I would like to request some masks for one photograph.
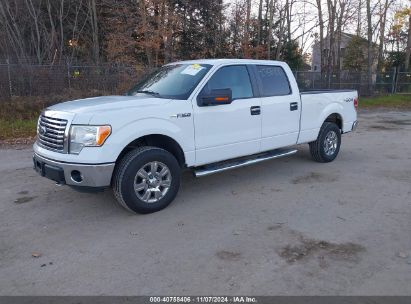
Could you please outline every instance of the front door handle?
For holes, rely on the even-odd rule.
[[[261,110],[260,106],[252,106],[250,109],[251,116],[252,115],[259,115],[261,114]]]
[[[291,103],[290,104],[290,111],[293,111],[298,110],[298,103],[297,102],[293,102]]]

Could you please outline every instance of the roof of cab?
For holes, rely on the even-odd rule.
[[[196,60],[191,60],[181,61],[170,63],[171,64],[208,64],[212,65],[229,64],[268,64],[272,65],[275,64],[280,65],[284,64],[284,62],[269,60],[265,60],[243,59],[198,59]]]

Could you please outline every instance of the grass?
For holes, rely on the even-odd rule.
[[[19,139],[33,138],[36,134],[36,127],[39,114],[44,108],[51,105],[30,97],[28,98],[14,98],[13,100],[4,102],[0,101],[0,141],[13,142]]]
[[[359,97],[359,108],[364,108],[368,109],[377,108],[406,108],[411,109],[411,95],[405,95],[396,94],[392,95],[381,96],[369,97]]]
[[[0,143],[10,143],[19,142],[19,139],[33,139],[36,135],[36,128],[38,117],[44,108],[63,101],[89,97],[93,96],[104,95],[104,92],[97,91],[93,91],[85,93],[73,90],[69,91],[68,90],[59,95],[24,97],[13,97],[12,100],[4,101],[0,99]]]
[[[5,119],[0,119],[0,140],[6,140],[22,138],[28,138],[36,136],[36,131],[37,117],[35,118],[27,119],[25,120],[19,119],[12,121]]]

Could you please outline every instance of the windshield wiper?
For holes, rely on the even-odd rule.
[[[135,92],[139,93],[143,93],[151,95],[158,96],[160,95],[160,93],[149,90],[139,90]]]

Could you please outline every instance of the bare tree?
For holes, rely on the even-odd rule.
[[[144,40],[148,42],[150,38],[147,34],[148,30],[149,32],[147,17],[148,13],[147,12],[146,5],[146,1],[144,0],[138,0],[141,22],[142,29],[141,32],[144,37]],[[148,64],[149,68],[153,66],[153,63],[151,51],[148,45],[149,44],[145,44],[145,50]]]
[[[64,45],[65,36],[64,33],[65,33],[64,28],[64,16],[65,18],[64,11],[64,0],[60,0],[60,2],[58,14],[58,19],[60,31],[60,41],[59,60],[61,61],[63,57]]]
[[[380,6],[380,26],[379,35],[378,56],[378,71],[382,71],[381,70],[383,66],[384,56],[384,43],[386,26],[387,12],[389,8],[393,1],[394,0],[384,0]]]
[[[334,65],[335,51],[335,26],[336,18],[337,0],[327,0],[328,14],[328,41],[329,45],[327,57],[327,79],[328,87],[332,86],[331,85],[331,82]]]
[[[50,31],[49,48],[49,53],[48,57],[54,59],[52,59],[52,63],[53,65],[57,54],[56,43],[57,45],[56,32],[56,28],[53,16],[51,2],[48,0],[46,2],[46,4],[50,25]]]
[[[258,30],[257,45],[260,46],[262,42],[262,31],[263,27],[262,22],[262,12],[263,0],[259,0],[258,13]]]
[[[23,61],[26,57],[25,44],[25,40],[17,19],[18,18],[16,9],[13,10],[8,1],[0,1],[0,21],[4,28],[6,32],[7,41],[3,42],[6,46],[6,50],[10,55],[10,47],[14,53],[19,61]]]
[[[249,46],[250,44],[250,28],[251,8],[251,0],[246,0],[246,13],[245,28],[245,32],[243,42],[243,56],[247,58],[250,56]]]
[[[363,4],[362,0],[359,0],[358,4],[357,17],[357,28],[356,32],[357,36],[361,36],[361,29],[362,13]]]
[[[89,0],[88,5],[89,10],[91,27],[92,37],[92,41],[93,59],[96,64],[98,64],[100,60],[99,59],[100,48],[99,43],[99,34],[98,19],[96,5],[96,0]]]
[[[162,2],[167,6],[166,7],[164,13],[165,17],[163,18],[165,19],[163,32],[164,32],[163,40],[164,46],[164,51],[165,63],[167,63],[171,61],[173,57],[172,46],[173,35],[175,28],[174,30],[175,19],[171,5],[166,5],[166,0]]]
[[[285,17],[288,4],[288,2],[290,0],[286,0],[286,5],[282,7],[280,3],[278,9],[279,16],[278,14],[278,28],[279,26],[278,33],[278,39],[276,49],[275,59],[278,60],[280,59],[283,41],[284,36],[286,29],[286,18],[283,18]]]
[[[368,85],[369,93],[372,93],[372,74],[373,54],[373,45],[372,38],[373,34],[372,29],[372,18],[371,5],[370,0],[366,0],[367,21],[367,40],[368,38],[367,47],[367,52],[368,56],[367,65],[367,69]]]
[[[342,70],[341,69],[341,49],[342,29],[345,15],[346,11],[346,7],[347,3],[346,0],[339,0],[339,11],[337,15],[337,28],[336,32],[337,36],[336,55],[337,58],[336,63],[338,71]],[[337,74],[338,77],[339,82],[340,80],[341,72]]]
[[[321,0],[316,0],[318,17],[319,21],[319,38],[320,54],[321,60],[320,58],[321,66],[321,73],[323,73],[325,65],[325,55],[323,51],[324,49],[324,27],[323,12],[322,7]]]
[[[36,8],[32,0],[25,0],[26,7],[28,12],[32,19],[30,24],[33,24],[35,30],[33,34],[33,31],[31,37],[32,38],[34,47],[35,47],[35,52],[37,59],[38,63],[41,64],[43,60],[43,55],[41,42],[40,23],[40,14],[41,12],[38,6]]]
[[[411,47],[411,11],[410,9],[409,14],[408,35],[406,51],[405,58],[405,63],[404,65],[405,71],[408,71],[410,65]]]
[[[275,0],[270,0],[268,8],[268,20],[267,39],[267,59],[270,60],[271,58],[271,48],[272,36],[272,32],[274,13],[274,6],[273,1]]]
[[[336,68],[342,66],[341,41],[343,32],[347,30],[359,33],[367,28],[367,36],[370,43],[370,53],[377,49],[375,42],[378,41],[378,66],[380,70],[384,63],[385,41],[389,27],[393,22],[393,15],[395,0],[239,0],[224,4],[221,0],[199,1],[175,0],[9,0],[0,2],[0,25],[3,30],[0,36],[0,61],[9,58],[18,62],[54,63],[71,62],[92,62],[96,64],[113,61],[152,67],[177,58],[185,59],[203,57],[236,57],[273,58],[298,62],[297,66],[301,66],[301,50],[308,51],[314,34],[319,43],[319,56],[321,56],[321,71],[328,76],[329,85]],[[391,42],[400,51],[405,50],[406,38],[401,38],[403,42]],[[367,4],[367,22],[362,22]],[[231,14],[224,6],[230,6]]]

